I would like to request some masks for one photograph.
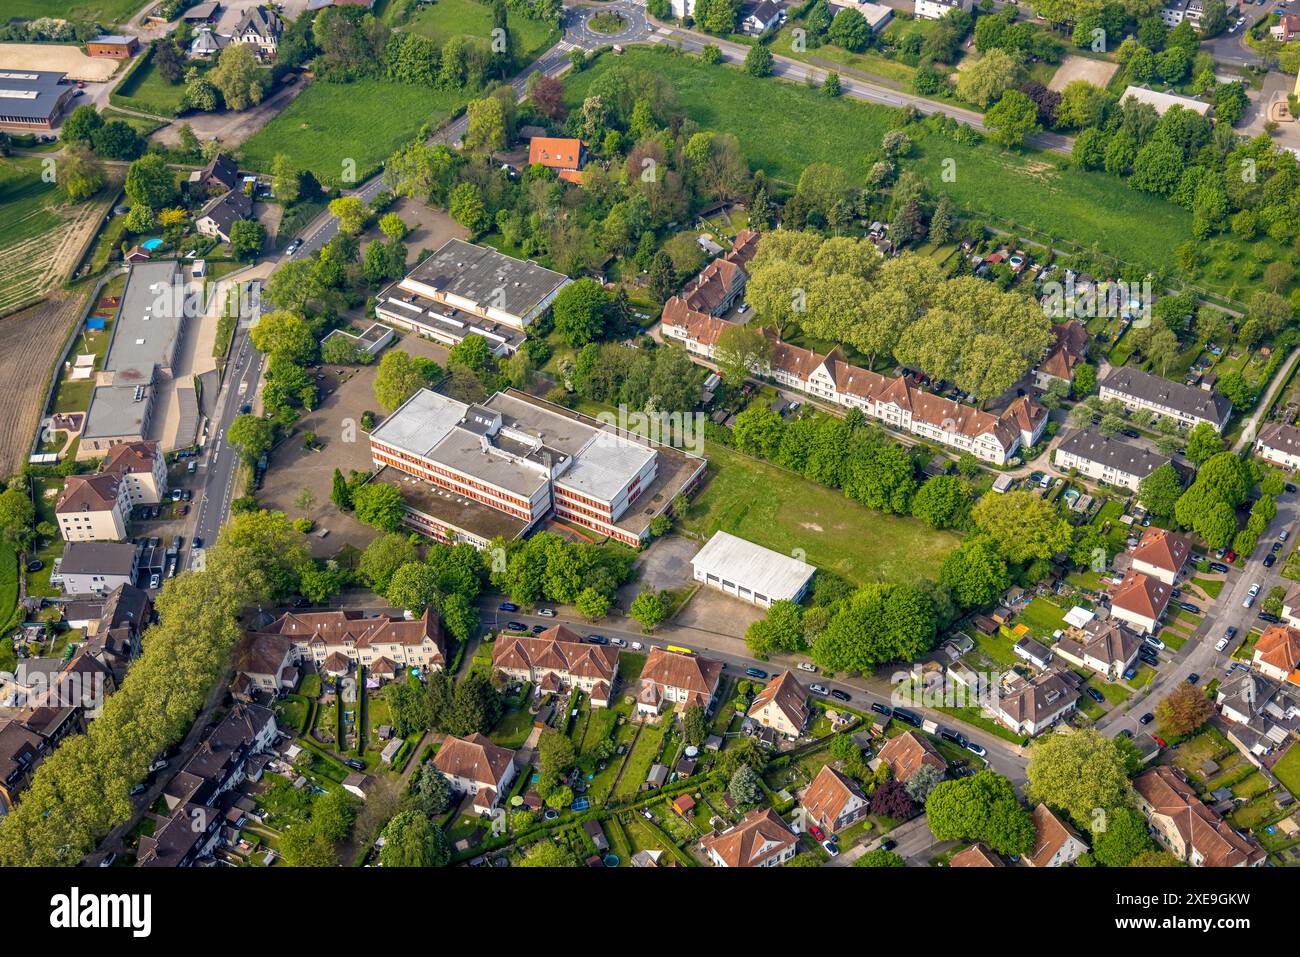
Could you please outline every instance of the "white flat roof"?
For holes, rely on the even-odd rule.
[[[604,501],[612,501],[656,456],[655,450],[602,429],[592,439],[577,455],[567,472],[559,477],[558,484],[569,487]]]
[[[717,531],[691,561],[696,571],[722,578],[775,600],[793,600],[816,571],[815,566],[748,541],[724,531]]]
[[[1131,96],[1139,101],[1152,105],[1156,110],[1161,116],[1173,106],[1177,105],[1194,111],[1201,115],[1206,115],[1211,108],[1211,104],[1189,97],[1149,89],[1130,85],[1125,90],[1120,102],[1122,102]]]

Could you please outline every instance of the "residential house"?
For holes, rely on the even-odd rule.
[[[1258,766],[1262,764],[1262,759],[1286,746],[1292,736],[1300,732],[1300,690],[1291,684],[1275,681],[1256,671],[1248,669],[1237,669],[1221,681],[1216,693],[1216,702],[1225,724],[1224,731],[1229,740],[1250,760]]]
[[[811,717],[807,691],[789,670],[776,675],[755,697],[747,713],[749,718],[766,728],[770,728],[789,739],[801,737]]]
[[[1292,583],[1288,587],[1282,603],[1281,616],[1286,623],[1294,627],[1300,628],[1300,583]]]
[[[542,166],[555,170],[560,179],[580,185],[583,178],[582,171],[587,159],[587,146],[580,139],[537,136],[529,140],[529,164]]]
[[[251,45],[261,58],[270,58],[275,56],[283,29],[283,21],[273,8],[266,6],[248,7],[229,39],[234,43]]]
[[[1040,670],[1046,669],[1053,658],[1053,652],[1047,647],[1031,637],[1027,636],[1018,641],[1013,647],[1013,654],[1033,665]]]
[[[1118,400],[1130,411],[1144,410],[1169,419],[1188,429],[1203,422],[1209,424],[1217,431],[1222,432],[1231,416],[1232,404],[1225,396],[1213,390],[1207,390],[1172,381],[1128,366],[1114,368],[1098,386],[1102,401]]]
[[[867,0],[836,0],[830,4],[832,19],[842,9],[850,9],[854,10],[862,15],[873,32],[878,34],[892,19],[895,11],[892,7]],[[871,238],[879,238],[879,234],[885,228],[883,224],[873,223],[873,232],[878,234]]]
[[[126,538],[126,530],[131,508],[125,484],[120,476],[103,472],[92,475],[70,475],[65,478],[63,488],[54,508],[61,537],[68,542],[120,541]]]
[[[301,655],[300,647],[289,635],[281,634],[245,633],[239,648],[236,667],[244,694],[260,692],[274,694],[281,691],[291,690],[297,685],[300,675],[298,667]]]
[[[1038,366],[1032,372],[1035,386],[1047,392],[1053,380],[1072,384],[1076,367],[1086,358],[1090,337],[1084,323],[1076,319],[1053,325],[1054,339]]]
[[[1129,571],[1119,583],[1110,587],[1110,604],[1112,616],[1135,626],[1142,632],[1154,634],[1171,598],[1172,586],[1153,576]]]
[[[202,235],[217,238],[228,244],[231,240],[231,234],[235,223],[253,218],[253,199],[241,189],[233,189],[209,201],[200,211],[195,220],[196,229]]]
[[[941,19],[954,10],[970,10],[971,0],[915,0],[914,7],[915,16],[919,19]]]
[[[977,843],[954,855],[949,862],[949,867],[957,868],[974,867],[1005,867],[1004,862],[981,842]]]
[[[0,719],[0,816],[7,815],[23,790],[27,787],[36,768],[51,751],[43,736],[30,729],[20,721],[12,719]]]
[[[1144,530],[1138,543],[1130,552],[1130,570],[1153,577],[1171,586],[1175,584],[1177,577],[1191,553],[1191,542],[1188,536],[1152,526]]]
[[[823,766],[801,797],[801,805],[806,813],[808,822],[831,834],[842,831],[867,815],[870,802],[856,781],[827,764]]]
[[[493,647],[493,668],[515,681],[532,683],[540,693],[566,693],[577,688],[588,695],[594,707],[608,706],[616,680],[618,664],[618,650],[611,646],[586,643],[579,634],[564,625],[557,625],[535,636],[504,633],[499,636]]]
[[[1055,649],[1057,655],[1074,665],[1086,668],[1110,681],[1117,681],[1135,661],[1142,646],[1142,639],[1122,623],[1112,620],[1092,619],[1080,632],[1080,639],[1064,637],[1057,642]]]
[[[1013,400],[1001,414],[999,418],[1004,421],[1008,420],[1020,430],[1020,446],[1027,449],[1037,444],[1045,432],[1049,417],[1048,408],[1026,394]]]
[[[1300,15],[1286,14],[1279,17],[1279,21],[1269,28],[1270,38],[1280,42],[1287,43],[1300,40]]]
[[[715,867],[778,867],[796,855],[798,838],[772,808],[752,810],[736,825],[720,833],[710,833],[699,844]]]
[[[1032,679],[1016,678],[1003,693],[990,699],[986,706],[999,721],[1017,733],[1032,736],[1041,733],[1075,710],[1079,693],[1077,676],[1067,671],[1054,671],[1041,674]]]
[[[368,616],[356,611],[340,610],[321,612],[288,612],[259,632],[264,634],[283,635],[292,639],[300,655],[315,662],[318,667],[335,674],[346,673],[351,665],[363,665],[376,674],[395,673],[395,667],[419,667],[422,671],[437,670],[446,665],[446,649],[439,619],[430,609],[415,620],[398,619],[385,614]]]
[[[203,195],[220,195],[237,187],[240,181],[238,166],[230,156],[224,153],[217,153],[202,169],[191,172],[186,185]]]
[[[482,734],[476,732],[466,737],[447,736],[434,758],[434,765],[447,779],[454,790],[472,796],[472,808],[478,814],[490,814],[495,810],[499,802],[507,793],[516,772],[514,751],[494,744]]]
[[[122,586],[135,585],[139,575],[140,546],[129,543],[116,543],[72,541],[65,546],[60,572],[64,594],[73,595],[107,594]]]
[[[1088,847],[1069,824],[1044,804],[1038,804],[1032,814],[1035,827],[1035,843],[1032,853],[1023,860],[1031,867],[1057,867],[1066,866],[1088,851]]]
[[[215,809],[201,804],[178,804],[164,822],[151,833],[140,837],[136,858],[136,867],[190,867],[210,855],[220,842],[224,816]]]
[[[202,741],[192,756],[164,789],[163,798],[169,809],[190,805],[212,807],[222,795],[232,792],[247,780],[257,780],[260,776],[261,762],[255,759],[268,749],[279,733],[272,709],[237,701],[217,725]]]
[[[1268,461],[1291,470],[1300,469],[1300,428],[1289,424],[1271,422],[1265,424],[1259,431],[1254,444],[1255,452]]]
[[[751,35],[760,35],[779,26],[786,20],[786,12],[784,6],[774,0],[752,0],[741,5],[740,14],[742,31]]]
[[[909,730],[889,739],[879,751],[876,760],[889,765],[894,780],[904,783],[920,768],[927,765],[936,768],[941,774],[947,771],[947,763],[935,745],[926,737],[913,730]]]
[[[638,714],[652,716],[660,714],[668,707],[683,710],[698,705],[709,711],[720,682],[723,666],[722,662],[691,654],[668,651],[660,647],[653,647],[641,672],[637,703]]]
[[[209,25],[203,25],[196,30],[189,47],[189,58],[206,60],[216,57],[231,41],[231,37],[216,32]]]
[[[1083,476],[1115,486],[1136,491],[1141,481],[1162,465],[1171,463],[1171,458],[1137,445],[1131,444],[1090,428],[1075,431],[1058,444],[1054,452],[1054,465],[1061,471],[1075,470]]]
[[[1252,666],[1265,676],[1279,682],[1300,684],[1300,629],[1289,625],[1277,624],[1267,627],[1255,644],[1252,660]]]
[[[1180,860],[1196,867],[1246,867],[1263,866],[1268,856],[1257,842],[1238,833],[1214,810],[1199,800],[1195,791],[1176,769],[1167,765],[1156,765],[1139,774],[1133,781],[1138,807],[1148,821],[1159,844]]]
[[[121,481],[126,498],[127,512],[135,505],[151,505],[161,503],[168,493],[167,464],[158,442],[153,440],[143,440],[112,445],[98,472],[118,476]]]

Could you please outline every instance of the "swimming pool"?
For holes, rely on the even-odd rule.
[[[155,237],[144,241],[141,245],[144,249],[151,251],[156,249],[162,245],[163,243],[162,239]]]

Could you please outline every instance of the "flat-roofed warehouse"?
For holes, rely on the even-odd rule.
[[[76,90],[75,84],[65,83],[66,74],[61,72],[0,70],[0,127],[52,130]]]
[[[816,571],[815,566],[748,541],[723,531],[717,531],[701,550],[692,558],[694,580],[765,608],[779,600],[798,601],[804,594]]]
[[[404,278],[381,291],[376,300],[376,315],[381,320],[453,345],[470,335],[481,335],[498,356],[515,352],[522,342],[526,328],[549,307],[560,290],[571,281],[567,276],[525,260],[516,259],[491,248],[452,239],[413,268]]]

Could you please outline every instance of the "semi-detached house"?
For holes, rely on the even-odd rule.
[[[1141,481],[1158,468],[1171,462],[1171,458],[1091,429],[1083,429],[1072,433],[1057,446],[1054,453],[1054,466],[1063,471],[1074,469],[1086,477],[1115,486],[1136,491]]]
[[[1187,429],[1205,422],[1221,433],[1231,416],[1232,404],[1226,397],[1212,389],[1199,388],[1172,381],[1134,368],[1125,366],[1113,369],[1099,385],[1099,394],[1103,401],[1119,400],[1129,411],[1146,411],[1171,420]]]
[[[563,625],[557,625],[535,636],[504,633],[496,641],[493,650],[493,670],[502,672],[514,681],[531,682],[539,693],[566,693],[576,689],[587,695],[593,707],[609,707],[618,670],[618,650],[611,646],[585,643],[580,635]]]

